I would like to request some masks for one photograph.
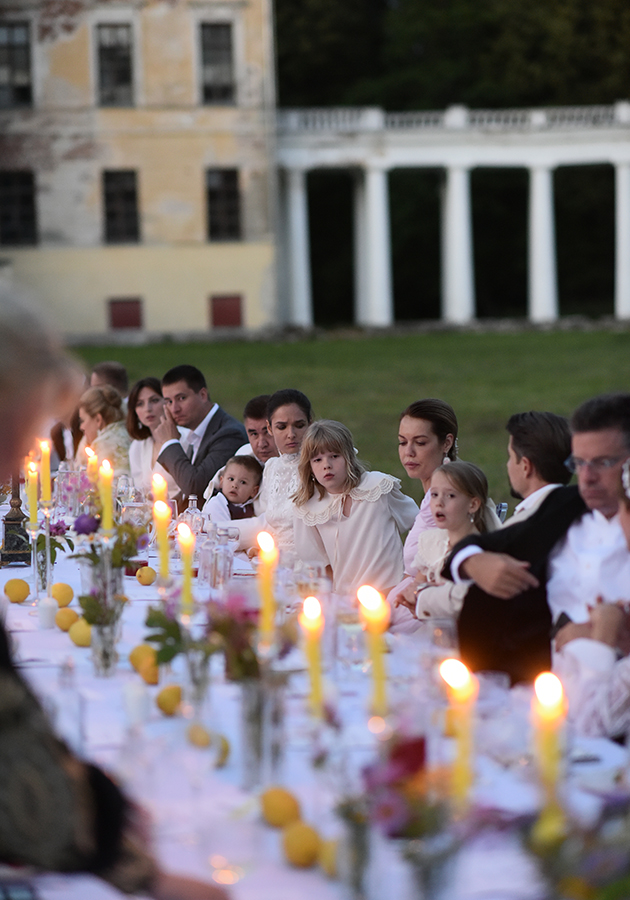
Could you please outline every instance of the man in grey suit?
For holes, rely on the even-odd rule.
[[[248,438],[243,425],[210,400],[204,375],[195,366],[181,365],[169,370],[162,378],[162,390],[165,401],[164,416],[154,434],[154,440],[160,447],[157,461],[173,476],[181,491],[177,499],[179,508],[185,506],[189,495],[202,496],[206,487],[214,475]],[[177,426],[189,429],[189,433],[182,439]]]

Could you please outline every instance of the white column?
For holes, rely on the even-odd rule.
[[[459,323],[469,322],[475,314],[474,279],[472,243],[472,228],[469,169],[462,167],[449,167],[446,173],[446,182],[443,203],[442,252],[442,317],[447,321]]]
[[[365,174],[364,170],[355,170],[353,177],[353,216],[354,234],[353,249],[354,271],[354,320],[358,323],[366,321],[368,316],[367,295],[366,286],[367,280],[366,215],[366,197]]]
[[[359,284],[363,286],[365,303],[358,311],[358,324],[373,326],[390,326],[393,321],[393,310],[388,185],[388,175],[385,169],[370,166],[366,169],[365,182],[365,264]]]
[[[291,324],[307,328],[312,327],[313,321],[311,286],[310,257],[306,171],[299,169],[289,169],[287,175],[287,232],[289,287],[289,319]]]
[[[529,291],[528,317],[533,322],[555,321],[558,317],[558,307],[556,261],[555,226],[553,202],[553,170],[548,167],[535,167],[530,169],[529,226],[529,273],[528,277]]]
[[[615,245],[615,317],[619,319],[630,319],[630,163],[615,165],[615,222],[616,226]]]

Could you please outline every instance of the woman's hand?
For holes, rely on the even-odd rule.
[[[418,580],[407,586],[407,587],[394,598],[394,607],[403,607],[408,609],[415,618],[416,616],[416,590],[419,585]]]

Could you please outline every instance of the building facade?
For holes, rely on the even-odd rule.
[[[226,326],[257,329],[277,320],[273,199],[275,195],[275,110],[271,13],[266,0],[161,0],[40,2],[9,0],[0,9],[0,277],[27,287],[46,302],[60,329],[69,336],[83,336],[121,329],[146,333],[201,333]]]

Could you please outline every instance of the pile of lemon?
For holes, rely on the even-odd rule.
[[[299,800],[288,790],[280,786],[274,786],[265,790],[261,796],[261,810],[264,821],[273,827],[282,828],[282,845],[286,859],[296,867],[306,868],[318,863],[327,875],[333,878],[336,874],[336,858],[337,842],[333,840],[323,840],[315,829],[302,820]]]

